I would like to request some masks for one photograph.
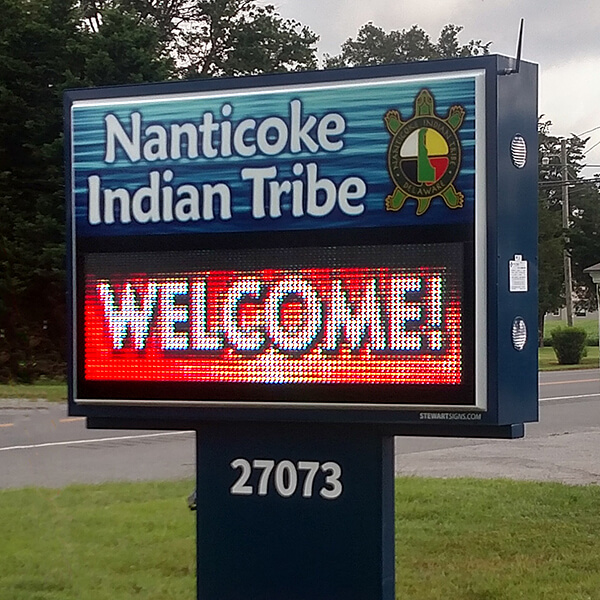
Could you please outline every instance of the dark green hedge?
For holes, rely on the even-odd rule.
[[[551,344],[557,357],[559,364],[567,365],[580,363],[586,352],[586,341],[587,335],[585,330],[577,327],[561,327],[553,331],[551,335]]]

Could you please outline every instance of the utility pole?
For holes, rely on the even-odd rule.
[[[566,139],[562,138],[561,143],[562,186],[562,225],[565,238],[565,244],[568,245],[569,241],[568,235],[570,211],[569,206],[568,183],[568,171],[567,156]],[[563,258],[566,310],[567,326],[573,327],[573,309],[571,257],[568,248],[563,249]]]

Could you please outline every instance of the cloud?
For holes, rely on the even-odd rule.
[[[540,79],[540,113],[544,114],[546,119],[551,120],[553,124],[551,131],[553,135],[561,136],[578,135],[600,125],[600,112],[593,108],[600,106],[600,79],[598,75],[598,60],[594,57],[588,57],[583,59],[569,61],[542,71]],[[587,161],[592,164],[600,164],[600,147],[596,147],[587,156]],[[591,137],[587,147],[591,148],[596,142],[600,141],[600,131],[596,131],[582,137]]]
[[[309,26],[321,36],[321,51],[337,54],[341,44],[349,37],[354,37],[364,23],[371,21],[386,30],[405,29],[417,24],[435,38],[443,26],[448,23],[465,26],[461,38],[464,44],[470,39],[480,39],[493,42],[493,52],[514,55],[520,18],[525,18],[524,57],[537,62],[551,64],[563,62],[567,57],[575,58],[600,52],[600,36],[597,31],[600,20],[600,1],[577,0],[567,3],[563,0],[500,0],[402,0],[392,3],[387,0],[369,0],[365,2],[350,0],[281,0],[277,7],[284,16],[292,17]],[[322,8],[327,2],[326,13]]]
[[[406,29],[417,23],[435,40],[444,25],[450,23],[464,27],[459,40],[464,44],[473,38],[492,43],[491,52],[515,56],[519,21],[525,19],[523,58],[540,64],[540,112],[554,122],[553,133],[560,135],[583,132],[600,124],[599,108],[600,104],[600,35],[597,30],[600,19],[600,3],[596,0],[496,0],[371,0],[360,2],[353,0],[280,0],[277,6],[282,15],[300,21],[321,36],[320,50],[329,54],[338,54],[342,43],[350,37],[355,37],[360,27],[370,20],[387,31]],[[600,147],[597,156],[595,151],[589,155],[593,162],[600,164]],[[599,140],[600,135],[595,133],[590,145]]]

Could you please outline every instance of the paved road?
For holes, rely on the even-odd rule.
[[[600,483],[600,372],[595,370],[542,373],[540,379],[541,423],[528,425],[526,439],[505,441],[403,437],[396,440],[396,470],[399,474],[443,477],[458,476],[493,477],[562,481],[568,483]],[[195,441],[193,432],[157,432],[86,430],[84,419],[68,418],[64,405],[21,401],[1,400],[0,405],[0,487],[20,487],[31,485],[58,487],[71,483],[82,483],[112,480],[136,480],[193,478],[195,473]]]
[[[540,422],[526,425],[526,437],[519,440],[453,440],[426,438],[397,438],[395,467],[398,474],[438,477],[502,477],[527,480],[556,481],[572,484],[600,483],[600,371],[594,370],[547,372],[540,373]]]

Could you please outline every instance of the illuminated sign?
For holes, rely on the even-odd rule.
[[[535,190],[529,163],[518,169],[498,161],[505,144],[500,124],[505,112],[495,108],[500,93],[493,61],[484,58],[449,62],[438,72],[433,64],[69,92],[67,96],[68,196],[71,231],[73,372],[70,404],[73,414],[113,415],[112,408],[126,407],[152,419],[165,417],[160,408],[185,409],[190,419],[251,418],[346,421],[415,422],[439,414],[464,414],[468,423],[493,424],[500,422],[500,352],[504,340],[496,330],[501,309],[511,309],[507,337],[515,317],[529,322],[532,282],[518,300],[502,282],[504,265],[518,255],[531,264],[536,235],[514,235],[505,212],[524,222],[531,215],[513,200]],[[529,115],[515,134],[532,144]],[[518,177],[525,194],[513,194]],[[526,342],[519,356],[531,356]],[[532,115],[535,103],[522,101]]]
[[[86,279],[85,310],[85,377],[89,380],[130,380],[240,383],[371,384],[461,384],[462,377],[461,326],[461,297],[456,285],[457,274],[446,267],[397,268],[385,267],[330,267],[326,268],[266,269],[258,271],[220,271],[117,274],[107,277],[89,275]]]
[[[307,393],[320,394],[319,388],[374,386],[385,388],[381,396],[367,401],[395,405],[422,403],[416,389],[427,385],[456,387],[455,399],[439,398],[441,404],[457,402],[464,385],[462,247],[458,244],[356,246],[235,251],[211,251],[111,254],[90,254],[85,261],[84,317],[83,321],[84,387],[108,381],[151,383],[177,382],[192,386],[197,401],[210,401],[214,389],[193,384],[211,384],[227,388],[227,384],[256,384],[247,399],[276,398],[279,383],[305,387]],[[413,394],[389,393],[398,386],[413,387]],[[330,392],[325,402],[344,402],[340,394]],[[234,264],[244,268],[222,268]]]

